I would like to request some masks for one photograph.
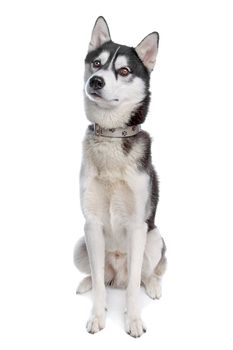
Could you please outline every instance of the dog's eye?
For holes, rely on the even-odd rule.
[[[118,74],[122,76],[123,77],[125,77],[129,75],[130,73],[130,72],[129,68],[125,67],[123,67],[118,70]]]
[[[99,60],[94,60],[93,63],[93,67],[95,68],[99,68],[101,65],[101,61]]]

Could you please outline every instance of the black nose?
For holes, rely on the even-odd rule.
[[[93,76],[90,80],[89,84],[91,88],[95,89],[93,90],[98,90],[103,88],[105,84],[104,79],[101,77],[97,76]]]

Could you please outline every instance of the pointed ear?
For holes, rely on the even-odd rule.
[[[109,29],[106,20],[101,16],[97,18],[97,19],[92,32],[91,41],[90,40],[88,51],[92,51],[96,49],[106,42],[110,41],[111,39]]]
[[[156,61],[156,58],[158,50],[159,39],[159,35],[157,32],[153,32],[144,38],[135,49],[139,57],[149,71],[150,73],[153,69]]]

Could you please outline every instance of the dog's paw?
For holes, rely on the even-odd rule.
[[[139,337],[146,332],[146,328],[142,321],[140,317],[135,318],[131,318],[126,315],[125,324],[126,333],[135,338]]]
[[[162,295],[162,291],[161,282],[155,277],[151,277],[145,284],[144,282],[146,292],[149,297],[153,299],[160,299]]]
[[[104,328],[105,326],[105,312],[102,313],[97,315],[96,314],[92,314],[89,319],[87,323],[86,328],[89,333],[94,334],[98,332]]]
[[[91,276],[88,276],[84,278],[80,283],[76,291],[76,294],[81,294],[85,293],[91,289],[92,287],[92,281]]]

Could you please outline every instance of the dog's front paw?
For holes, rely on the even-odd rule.
[[[129,317],[126,313],[125,322],[126,333],[135,338],[139,337],[144,333],[146,332],[146,328],[142,321],[140,317]]]
[[[96,333],[103,329],[105,326],[105,311],[97,314],[92,314],[89,319],[86,326],[87,331],[92,334]]]

